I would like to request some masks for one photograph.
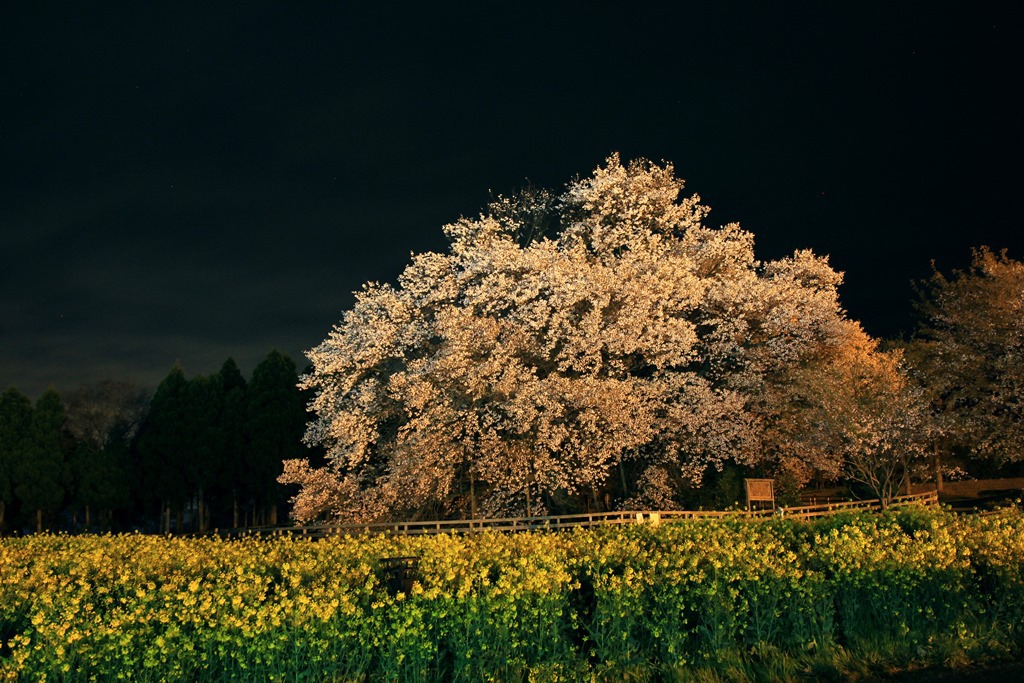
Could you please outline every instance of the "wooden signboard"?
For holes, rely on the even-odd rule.
[[[752,503],[768,503],[771,510],[775,507],[774,484],[774,479],[745,479],[745,484],[748,510],[752,509]]]

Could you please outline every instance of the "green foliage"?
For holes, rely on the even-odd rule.
[[[254,368],[247,392],[246,421],[245,426],[248,442],[246,466],[248,490],[260,506],[275,505],[282,489],[276,482],[283,460],[305,455],[302,439],[306,423],[306,411],[298,386],[296,366],[289,357],[275,350]]]
[[[104,381],[95,384],[85,385],[65,396],[68,430],[74,442],[69,461],[68,484],[69,504],[88,528],[101,519],[108,523],[114,510],[130,506],[134,470],[130,450],[131,443],[148,408],[149,396],[146,390],[127,382]]]
[[[101,448],[82,443],[76,446],[70,461],[75,502],[96,511],[111,510],[125,506],[129,503],[130,481],[131,466],[127,443],[120,441],[114,441]]]
[[[240,498],[245,492],[241,489],[245,479],[246,435],[245,431],[247,395],[247,384],[234,360],[229,358],[223,365],[218,374],[223,393],[223,402],[219,425],[221,431],[220,440],[222,449],[218,485],[219,491],[226,500],[230,500],[234,511],[232,526],[238,526],[237,514]]]
[[[194,493],[211,487],[220,471],[221,464],[220,460],[224,449],[223,434],[220,426],[224,399],[224,393],[219,375],[206,376],[200,375],[188,380],[185,392],[185,419],[189,427],[187,439],[183,445],[186,477],[190,492]]]
[[[744,478],[752,476],[749,468],[733,463],[725,463],[720,470],[711,469],[704,476],[701,485],[684,487],[679,496],[681,503],[681,509],[701,509],[722,510],[745,504],[745,489]]]
[[[31,401],[12,386],[0,396],[0,530],[3,530],[6,507],[14,501],[14,483],[16,479],[15,471],[17,464],[25,455],[29,447],[28,442],[31,424],[32,408]]]
[[[1005,251],[997,254],[985,246],[973,251],[970,269],[955,270],[949,278],[936,270],[918,289],[917,309],[920,315],[920,325],[907,349],[907,357],[928,394],[933,412],[942,430],[941,450],[947,455],[964,452],[992,464],[1003,465],[1024,460],[1024,328],[1024,263],[1010,258]]]
[[[187,381],[180,365],[175,365],[158,387],[150,404],[150,410],[140,429],[137,448],[141,467],[141,487],[144,492],[159,501],[180,505],[187,499],[189,492],[185,474],[185,448],[189,440],[190,426],[187,421]]]
[[[46,391],[38,400],[31,413],[26,441],[20,456],[15,459],[13,469],[14,493],[24,512],[37,515],[37,526],[41,525],[41,515],[54,512],[59,508],[65,492],[64,483],[67,452],[70,444],[65,431],[66,416],[61,398],[53,389]]]
[[[779,680],[842,676],[879,667],[915,666],[992,657],[1018,657],[1024,652],[1020,616],[1024,611],[1024,520],[1018,511],[968,519],[937,510],[850,516],[813,523],[779,520],[681,523],[500,536],[488,532],[469,537],[338,537],[312,542],[286,537],[230,541],[137,536],[36,536],[0,541],[0,679],[47,680],[247,680],[374,681]],[[383,578],[382,558],[419,556],[419,579],[408,593],[390,593]]]

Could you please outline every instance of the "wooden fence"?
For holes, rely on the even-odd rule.
[[[366,534],[418,535],[429,534],[462,534],[480,531],[513,532],[537,530],[557,530],[582,527],[610,526],[643,523],[655,524],[666,521],[707,518],[725,518],[754,519],[776,516],[797,519],[803,519],[836,514],[848,511],[879,510],[883,507],[880,500],[865,500],[765,510],[695,511],[624,511],[548,516],[459,520],[418,521],[260,528],[241,530],[218,530],[213,533],[223,536],[246,535],[289,535],[311,538]],[[889,502],[890,507],[913,505],[937,505],[938,499],[936,490],[923,493],[895,497]]]
[[[881,500],[864,500],[785,508],[780,508],[780,513],[784,516],[804,519],[835,514],[846,511],[869,510],[881,510],[883,506]],[[910,505],[938,505],[938,493],[934,490],[926,492],[895,497],[890,500],[889,507],[898,507]]]

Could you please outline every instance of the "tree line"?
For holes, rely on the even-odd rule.
[[[755,258],[753,235],[736,224],[711,227],[699,196],[684,197],[671,164],[623,163],[614,155],[590,177],[574,180],[561,195],[534,187],[493,201],[479,217],[446,225],[449,252],[416,255],[394,285],[369,283],[325,341],[307,353],[312,364],[300,379],[290,358],[272,351],[247,381],[230,358],[216,374],[189,378],[175,366],[151,396],[129,384],[106,382],[61,396],[49,390],[34,405],[13,387],[0,397],[0,528],[139,528],[169,532],[283,523],[286,504],[295,521],[356,521],[728,506],[741,498],[742,477],[774,477],[784,500],[809,485],[846,484],[866,497],[889,499],[911,481],[935,481],[966,474],[1015,476],[1024,472],[1024,264],[983,246],[973,252],[970,267],[918,283],[918,327],[909,339],[875,340],[845,314],[837,294],[843,275],[807,249],[770,262]]]
[[[311,453],[301,442],[307,416],[293,360],[274,350],[255,367],[247,381],[232,358],[225,361],[217,373],[187,378],[179,364],[172,368],[153,393],[126,382],[105,381],[62,394],[50,388],[34,402],[12,386],[0,396],[0,532],[24,529],[109,530],[137,529],[167,533],[276,524],[286,518],[287,492],[276,480],[283,459]]]

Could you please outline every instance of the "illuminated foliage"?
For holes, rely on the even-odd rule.
[[[765,436],[766,445],[774,449],[783,469],[789,470],[799,479],[807,479],[812,472],[833,479],[841,476],[865,486],[871,497],[887,502],[907,483],[912,465],[923,458],[932,429],[923,392],[911,383],[904,369],[901,351],[879,351],[878,344],[853,323],[847,323],[845,333],[821,345],[809,360],[786,369],[767,385],[762,409],[770,416]]]
[[[998,464],[1024,459],[1024,264],[983,247],[973,252],[971,267],[966,271],[956,271],[948,278],[936,270],[921,289],[918,307],[924,320],[908,350],[908,355],[928,392],[942,428],[950,444],[978,457],[991,459]]]
[[[416,255],[395,286],[369,283],[324,343],[308,353],[314,367],[303,385],[317,393],[312,405],[318,416],[307,433],[307,442],[327,447],[328,466],[321,470],[289,462],[280,481],[302,487],[294,500],[296,518],[366,519],[417,514],[465,514],[477,498],[484,513],[542,513],[558,501],[609,498],[669,507],[679,485],[699,483],[705,471],[730,461],[749,464],[762,459],[761,422],[754,407],[772,373],[803,360],[846,328],[835,290],[842,279],[823,259],[803,250],[779,261],[758,262],[753,253],[753,236],[734,223],[717,229],[704,224],[709,211],[696,195],[680,198],[683,185],[670,166],[640,161],[623,165],[615,155],[589,177],[572,183],[558,200],[535,191],[514,200],[498,199],[486,215],[448,225],[449,253]],[[637,474],[631,483],[622,474],[626,467]]]

